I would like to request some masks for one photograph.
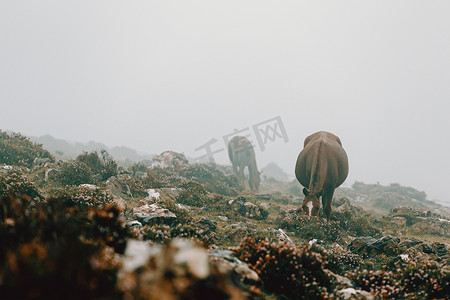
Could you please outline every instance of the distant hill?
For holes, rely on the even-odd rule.
[[[267,180],[271,178],[276,179],[274,180],[286,182],[289,181],[289,175],[282,170],[278,165],[273,162],[272,162],[268,164],[268,165],[261,169],[263,179]]]
[[[54,161],[54,157],[45,149],[38,143],[35,143],[27,137],[22,135],[19,133],[7,132],[0,130],[0,164],[13,165],[17,166],[30,167],[38,160],[52,162]]]
[[[411,187],[406,187],[396,183],[385,186],[378,184],[367,184],[356,181],[351,188],[342,187],[337,189],[335,193],[335,197],[347,197],[353,202],[369,210],[383,214],[389,213],[392,208],[402,206],[422,210],[428,210],[438,214],[450,216],[450,208],[430,200],[428,200],[425,192],[417,190]]]
[[[142,154],[133,149],[123,146],[110,148],[100,142],[91,141],[86,144],[76,142],[75,144],[62,139],[57,139],[50,135],[45,135],[38,137],[30,137],[31,140],[35,142],[43,145],[43,147],[54,155],[56,159],[66,160],[69,159],[73,159],[80,154],[84,152],[88,152],[106,150],[117,162],[120,166],[127,167],[136,162],[148,160],[150,161],[154,156],[149,154]]]
[[[381,215],[388,215],[392,209],[399,206],[408,207],[419,210],[428,211],[441,215],[450,216],[450,208],[439,203],[427,199],[426,193],[415,189],[411,187],[402,186],[396,183],[385,186],[378,184],[367,184],[357,181],[350,187],[340,187],[335,190],[334,199],[346,197],[353,203],[373,213]],[[302,188],[296,179],[288,184],[288,189],[290,193],[303,199]]]

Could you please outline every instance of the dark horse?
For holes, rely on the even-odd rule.
[[[234,136],[230,141],[228,145],[228,151],[229,157],[232,163],[234,173],[239,179],[241,185],[245,187],[245,182],[244,171],[245,167],[248,167],[249,175],[249,184],[250,188],[253,192],[257,192],[259,188],[260,180],[260,174],[257,168],[255,156],[255,152],[253,147],[248,139],[242,136]]]
[[[295,169],[295,175],[298,180],[304,187],[303,192],[305,196],[302,206],[305,213],[309,215],[309,211],[308,202],[311,201],[313,206],[311,213],[312,216],[319,216],[320,202],[319,198],[322,197],[322,204],[327,220],[330,220],[331,208],[331,203],[335,189],[341,185],[347,177],[349,169],[347,155],[338,136],[328,132],[320,131],[307,137],[304,142],[304,147],[298,157]]]

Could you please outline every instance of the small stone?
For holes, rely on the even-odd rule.
[[[229,220],[228,219],[226,216],[217,216],[218,219],[225,222]]]

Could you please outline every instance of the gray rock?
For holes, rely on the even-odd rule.
[[[151,166],[152,168],[156,167],[174,169],[180,169],[183,167],[188,165],[189,163],[184,154],[179,153],[172,151],[166,151],[156,156],[152,159],[152,163]]]
[[[214,221],[208,218],[203,217],[200,221],[197,222],[200,226],[205,227],[212,231],[215,231],[217,227],[217,222]]]
[[[334,208],[333,207],[333,211],[342,212],[349,211],[355,214],[358,214],[363,212],[363,209],[356,205],[351,203],[347,197],[342,197],[344,198],[337,199],[334,201],[332,203],[333,206],[337,206]]]
[[[234,256],[234,252],[227,250],[211,250],[209,253],[210,257],[210,261],[212,265],[214,265],[221,270],[221,273],[233,273],[237,274],[240,280],[244,282],[255,282],[260,280],[258,275],[256,272],[249,268],[249,266]]]
[[[225,222],[228,221],[228,217],[224,216],[217,216],[218,219]]]
[[[380,239],[376,239],[371,237],[363,237],[357,238],[350,243],[347,249],[355,253],[369,255],[371,256],[379,254],[384,254],[390,256],[396,255],[400,253],[399,239],[388,235]]]
[[[175,214],[167,209],[161,207],[156,203],[150,205],[146,204],[140,206],[133,209],[131,213],[134,219],[139,220],[143,225],[164,224],[172,224],[177,218]]]
[[[246,217],[260,220],[264,218],[264,216],[262,212],[260,207],[250,202],[246,202],[245,199],[239,198],[235,199],[233,199],[228,201],[228,205],[230,205],[232,210],[233,210]]]

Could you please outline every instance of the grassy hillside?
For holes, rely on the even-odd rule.
[[[236,177],[225,167],[206,164],[192,164],[181,154],[168,151],[154,158],[152,168],[145,163],[134,164],[127,168],[120,168],[108,152],[85,152],[72,159],[57,162],[46,156],[46,164],[31,163],[48,152],[20,135],[7,135],[3,143],[10,153],[8,166],[0,165],[0,299],[199,299],[203,297],[218,299],[343,299],[348,292],[355,299],[381,298],[410,299],[444,298],[450,294],[450,220],[440,213],[440,207],[428,200],[423,192],[396,184],[385,186],[357,183],[351,188],[339,189],[334,197],[331,221],[307,217],[299,209],[302,199],[298,182],[263,181],[259,193],[252,193],[240,186]]]
[[[92,141],[86,144],[80,143],[72,143],[62,139],[58,139],[48,135],[37,137],[31,137],[30,139],[38,143],[42,144],[43,148],[50,152],[58,159],[66,160],[75,158],[84,152],[89,152],[106,150],[117,162],[119,166],[127,167],[135,163],[142,161],[150,161],[154,155],[139,154],[136,150],[124,146],[118,147],[108,147],[104,144]]]

